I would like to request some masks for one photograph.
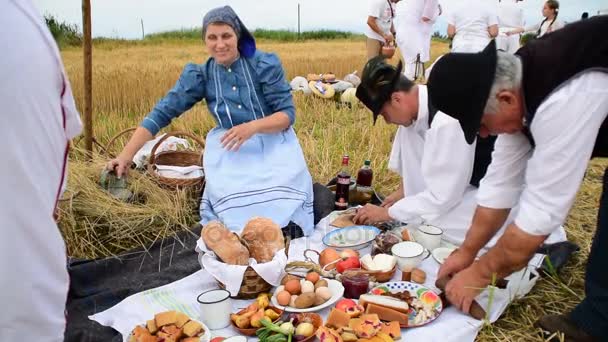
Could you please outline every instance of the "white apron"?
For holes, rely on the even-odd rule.
[[[204,224],[212,220],[221,220],[230,230],[240,233],[249,219],[256,216],[270,218],[281,227],[285,227],[291,221],[299,225],[307,237],[314,230],[312,179],[307,167],[302,150],[292,127],[282,132],[270,134],[256,134],[242,144],[238,151],[228,151],[220,144],[220,139],[227,130],[216,127],[207,134],[203,165],[205,170],[206,184],[200,207],[201,223]]]

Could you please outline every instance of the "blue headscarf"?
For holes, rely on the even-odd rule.
[[[216,23],[223,23],[232,27],[236,33],[238,38],[238,44],[237,42],[238,49],[241,55],[247,58],[252,57],[256,50],[256,44],[253,36],[246,27],[235,12],[230,6],[226,6],[213,9],[206,14],[203,19],[203,37],[205,36],[206,30],[209,24]]]

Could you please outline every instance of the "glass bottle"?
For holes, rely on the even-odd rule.
[[[345,155],[342,159],[342,168],[340,172],[337,176],[336,192],[335,201],[335,210],[347,210],[349,203],[349,194],[350,180],[351,176],[348,170],[349,156]]]

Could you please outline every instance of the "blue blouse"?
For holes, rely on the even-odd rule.
[[[250,58],[239,57],[229,68],[217,63],[211,57],[202,65],[190,63],[186,65],[177,83],[143,120],[141,125],[154,135],[161,129],[201,100],[205,99],[210,112],[219,126],[227,129],[237,125],[265,117],[280,111],[285,113],[289,116],[292,126],[295,121],[295,108],[289,86],[286,80],[280,60],[275,54],[258,51]]]

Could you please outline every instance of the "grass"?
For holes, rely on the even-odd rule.
[[[132,184],[141,191],[148,194],[146,203],[128,206],[112,201],[96,187],[97,178],[107,156],[97,156],[93,164],[83,162],[79,150],[71,154],[70,189],[81,193],[72,200],[62,203],[63,214],[60,226],[72,256],[92,258],[116,254],[137,246],[148,246],[153,242],[188,226],[195,218],[193,212],[195,206],[180,194],[169,194],[135,172],[132,176]],[[103,145],[120,130],[137,125],[143,117],[174,84],[185,64],[190,61],[201,63],[208,57],[199,40],[167,40],[143,43],[100,41],[95,42],[93,57],[94,135]],[[349,109],[321,99],[296,95],[297,119],[295,127],[314,181],[326,182],[339,170],[342,155],[347,152],[352,158],[351,171],[355,172],[365,159],[371,159],[375,175],[375,187],[386,194],[396,188],[400,178],[387,170],[387,161],[396,127],[380,122],[372,127],[370,113],[362,108]],[[596,213],[603,169],[608,163],[604,160],[592,162],[566,225],[569,239],[580,245],[582,249],[561,273],[559,278],[542,279],[528,296],[513,303],[497,323],[484,328],[479,335],[478,341],[541,341],[531,324],[543,314],[562,312],[572,308],[583,294],[584,268],[595,227]],[[261,50],[276,52],[282,60],[288,79],[310,73],[334,72],[340,77],[355,70],[361,70],[365,60],[365,44],[363,40],[338,39],[329,41],[279,42],[261,40],[259,46]],[[167,130],[186,130],[202,137],[214,124],[204,104],[198,104],[173,123]],[[83,105],[82,54],[80,48],[65,48],[62,53],[79,108]],[[446,43],[433,42],[432,58],[449,51]],[[125,141],[119,141],[112,149],[119,149]],[[396,63],[398,55],[391,61]]]
[[[257,29],[251,32],[256,39],[277,41],[282,42],[289,42],[305,40],[325,40],[348,39],[363,39],[364,35],[345,31],[331,30],[323,30],[305,31],[300,34],[296,31],[290,30],[279,30]],[[192,40],[201,41],[201,27],[193,28],[183,29],[149,34],[145,36],[145,40],[150,41],[164,41],[169,40],[176,41]]]

